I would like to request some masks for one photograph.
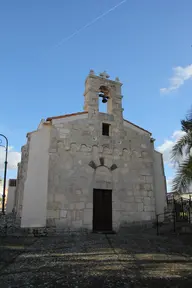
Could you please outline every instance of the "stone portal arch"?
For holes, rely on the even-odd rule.
[[[110,170],[105,166],[100,166],[96,168],[95,172],[94,183],[93,188],[96,189],[112,189],[112,182],[113,184],[112,178],[112,174],[111,170]]]

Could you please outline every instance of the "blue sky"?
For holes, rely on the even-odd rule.
[[[173,171],[166,156],[171,146],[178,137],[180,128],[180,119],[184,117],[191,105],[192,73],[192,39],[191,35],[192,19],[191,15],[192,7],[192,0],[163,0],[159,1],[149,0],[129,0],[125,1],[115,0],[59,0],[55,1],[51,0],[31,1],[21,0],[13,1],[0,1],[0,25],[1,29],[0,62],[0,132],[8,136],[12,154],[12,158],[25,142],[27,132],[35,130],[41,119],[56,115],[75,112],[83,110],[83,103],[84,81],[91,67],[98,73],[107,70],[113,80],[117,75],[123,83],[123,97],[124,117],[138,125],[152,132],[156,140],[155,144],[165,155],[165,162],[166,174],[168,178],[172,177]],[[121,4],[95,22],[98,17],[120,3]],[[13,177],[16,170],[9,170],[9,177]],[[81,28],[93,21],[93,25],[81,30]],[[70,38],[79,29],[78,33]]]

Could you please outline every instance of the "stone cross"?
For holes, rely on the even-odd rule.
[[[93,69],[90,69],[90,70],[89,74],[92,75],[94,75],[95,74]]]
[[[101,77],[106,79],[111,77],[106,73],[106,72],[105,70],[104,72],[99,74],[100,78]]]

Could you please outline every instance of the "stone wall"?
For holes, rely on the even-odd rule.
[[[16,192],[15,190],[16,198],[16,203],[15,210],[19,218],[21,215],[23,199],[24,188],[24,184],[27,177],[28,158],[29,152],[30,138],[28,138],[26,145],[22,146],[21,151],[21,161],[18,166],[17,181]]]
[[[166,185],[166,181],[164,171],[163,163],[162,154],[156,151],[154,151],[154,178],[155,190],[156,208],[156,214],[160,214],[164,213],[167,207],[167,201],[166,196],[167,192]],[[165,215],[161,215],[161,218],[165,217],[163,216]]]
[[[21,214],[22,203],[25,203],[25,216],[35,217],[36,227],[44,223],[36,216],[32,206],[26,209],[30,203],[38,202],[38,215],[42,214],[47,220],[47,225],[59,228],[73,229],[80,228],[92,229],[93,203],[93,189],[112,189],[113,230],[117,230],[119,226],[134,222],[149,221],[154,220],[156,207],[155,198],[155,186],[158,181],[155,182],[154,161],[154,148],[151,138],[151,134],[147,131],[123,120],[123,114],[121,89],[122,85],[117,77],[115,81],[109,80],[109,75],[102,73],[97,77],[92,70],[85,81],[84,106],[84,112],[75,114],[49,118],[45,121],[41,121],[37,131],[33,132],[33,138],[37,138],[30,150],[30,166],[27,155],[22,159],[19,170],[17,193],[17,212]],[[107,114],[99,112],[99,96],[101,91],[107,91]],[[102,123],[110,124],[110,131],[109,136],[102,135]],[[42,135],[45,131],[44,125],[49,125],[50,137]],[[28,193],[28,200],[23,201],[23,192],[25,188],[24,194]],[[29,152],[30,137],[29,136],[26,148]],[[36,160],[32,161],[34,156]],[[42,208],[44,212],[40,213]]]
[[[0,238],[1,236],[12,235],[18,235],[20,231],[20,218],[16,217],[17,216],[13,213],[10,213],[6,215],[2,215],[0,212]]]
[[[50,123],[45,122],[40,129],[30,134],[29,156],[28,160],[27,175],[24,185],[23,203],[21,219],[21,227],[25,228],[46,227],[47,203],[48,179],[49,156],[50,138],[50,132],[51,128]]]
[[[120,225],[136,221],[146,221],[154,219],[155,215],[155,203],[153,181],[153,146],[150,140],[150,134],[142,130],[136,129],[125,123],[118,129],[112,115],[99,113],[98,118],[93,120],[89,119],[85,114],[84,119],[80,119],[68,122],[63,118],[52,120],[53,128],[52,126],[51,134],[49,168],[48,198],[47,209],[47,221],[59,227],[85,228],[92,229],[93,199],[93,188],[108,189],[112,189],[113,213],[113,227],[116,231]],[[101,132],[102,122],[111,124],[111,136],[103,136]],[[93,169],[89,164],[92,160],[95,166]],[[118,167],[115,170],[111,169],[114,163]],[[105,162],[103,167],[97,167],[101,164],[101,160]]]
[[[15,205],[15,195],[16,187],[14,186],[9,186],[8,189],[8,194],[6,206],[6,214],[12,213]]]

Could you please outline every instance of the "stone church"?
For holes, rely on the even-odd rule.
[[[71,114],[51,117],[41,121],[37,129],[27,134],[27,143],[22,148],[22,156],[21,161],[18,165],[18,174],[13,207],[21,221],[21,227],[35,228],[40,227],[53,227],[67,229],[76,229],[83,228],[93,231],[117,231],[122,226],[130,223],[151,221],[155,219],[157,213],[163,213],[166,205],[166,186],[162,156],[159,152],[154,150],[154,140],[150,132],[128,121],[123,118],[121,84],[118,77],[112,81],[106,72],[96,75],[92,69],[85,80],[84,105],[84,111]],[[107,107],[107,113],[99,112],[99,98]]]

